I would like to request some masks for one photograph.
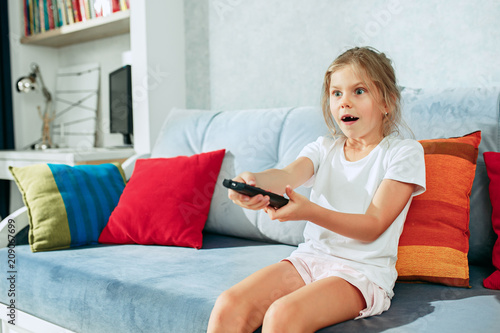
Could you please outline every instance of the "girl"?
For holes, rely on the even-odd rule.
[[[400,139],[393,135],[401,124],[400,95],[391,61],[383,54],[371,48],[353,48],[340,55],[329,67],[324,78],[322,105],[325,120],[334,137],[322,137],[305,147],[294,162],[282,169],[271,169],[258,173],[244,172],[234,179],[278,193],[286,193],[290,200],[287,205],[277,210],[268,206],[270,197],[259,195],[251,198],[229,190],[229,196],[236,204],[249,209],[264,209],[272,219],[281,221],[308,220],[304,232],[305,241],[287,258],[253,274],[220,295],[210,316],[208,332],[252,332],[262,325],[262,332],[313,332],[321,328],[350,319],[378,315],[389,308],[397,275],[395,267],[399,239],[412,197],[425,191],[425,169],[423,148],[417,141]],[[309,200],[292,190],[300,185],[313,186]]]

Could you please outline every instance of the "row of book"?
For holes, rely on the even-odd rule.
[[[22,0],[24,4],[25,35],[28,36],[59,28],[63,26],[93,19],[98,17],[111,15],[114,12],[126,10],[130,8],[129,0]]]

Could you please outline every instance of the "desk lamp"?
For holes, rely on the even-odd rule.
[[[52,144],[50,133],[50,124],[54,119],[54,112],[50,113],[49,111],[52,99],[51,94],[45,86],[39,67],[36,63],[31,63],[31,71],[28,76],[21,77],[17,82],[16,87],[16,91],[27,93],[33,90],[40,89],[45,97],[45,109],[42,115],[41,111],[39,106],[38,111],[39,115],[43,122],[42,129],[42,138],[41,143],[35,145],[35,149],[42,149],[51,148]],[[38,87],[37,80],[39,80],[40,84],[40,88]]]

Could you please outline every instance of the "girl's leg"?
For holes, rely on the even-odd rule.
[[[208,333],[221,332],[252,332],[261,326],[265,314],[271,304],[280,298],[306,285],[296,270],[290,262],[283,261],[264,268],[251,275],[245,279],[224,292],[219,296],[213,309],[209,320],[208,329]]]
[[[355,287],[343,279],[336,277],[329,277],[309,284],[275,301],[266,313],[263,323],[262,333],[271,332],[314,332],[324,327],[328,326],[357,317],[360,311],[366,308],[366,303],[360,291]]]

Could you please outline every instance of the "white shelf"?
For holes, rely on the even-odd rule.
[[[27,44],[54,47],[56,48],[69,45],[127,33],[130,31],[130,10],[116,12],[106,17],[100,17],[89,20],[67,25],[41,33],[29,36],[25,36],[21,38],[21,44]]]

